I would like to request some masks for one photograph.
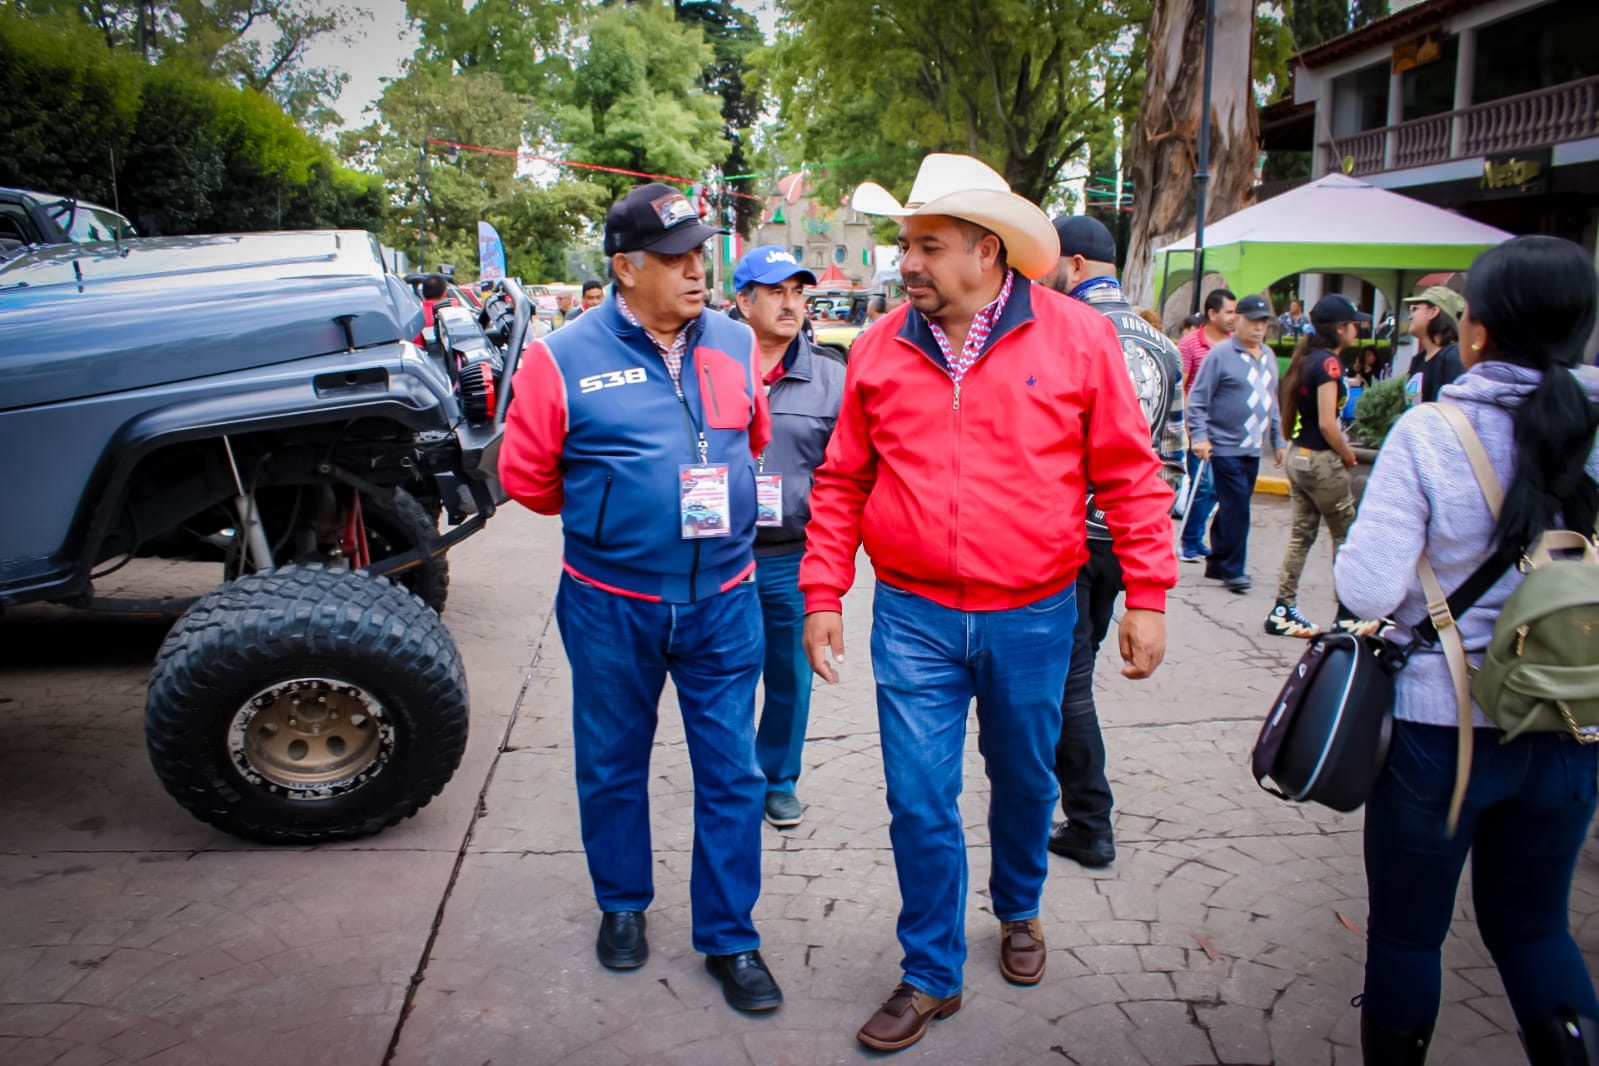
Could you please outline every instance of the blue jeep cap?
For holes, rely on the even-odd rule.
[[[776,245],[754,247],[740,259],[734,271],[733,284],[735,291],[740,291],[750,284],[777,285],[790,278],[803,275],[806,284],[816,285],[816,277],[810,270],[802,266],[788,250]]]

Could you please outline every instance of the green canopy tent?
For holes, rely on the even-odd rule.
[[[1353,275],[1382,291],[1389,307],[1396,307],[1423,274],[1467,269],[1478,254],[1513,235],[1456,213],[1335,173],[1235,213],[1207,227],[1202,270],[1223,276],[1231,289],[1241,294],[1260,292],[1283,277],[1307,272]],[[1195,256],[1193,234],[1154,252],[1155,283],[1163,308],[1167,294],[1193,277]]]

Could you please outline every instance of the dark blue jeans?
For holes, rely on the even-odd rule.
[[[1475,738],[1469,790],[1455,837],[1445,838],[1445,822],[1456,770],[1456,728],[1396,721],[1391,757],[1366,807],[1364,845],[1370,907],[1363,1013],[1382,1026],[1405,1030],[1432,1027],[1439,1008],[1441,948],[1450,927],[1459,879],[1469,852],[1472,860],[1473,895],[1479,932],[1498,969],[1513,1010],[1523,1029],[1567,1006],[1588,1017],[1599,1017],[1599,1005],[1583,958],[1568,928],[1568,898],[1577,857],[1595,810],[1599,750],[1555,733],[1526,734],[1503,746],[1497,730],[1479,729]]]
[[[657,722],[657,705],[668,674],[674,681],[683,718],[694,783],[694,836],[690,885],[694,948],[708,954],[728,954],[758,948],[759,939],[750,916],[760,890],[764,782],[754,756],[754,692],[764,653],[760,614],[753,582],[691,604],[659,603],[613,594],[564,573],[557,596],[556,617],[573,675],[574,748],[582,837],[598,906],[604,912],[647,909],[653,899],[653,862],[648,804],[649,761]]]
[[[1204,464],[1202,477],[1200,471],[1203,464],[1191,450],[1186,454],[1186,466],[1189,479],[1200,477],[1199,484],[1183,521],[1181,543],[1182,555],[1186,557],[1203,556],[1209,554],[1204,544],[1207,523],[1216,505],[1216,496],[1211,468]]]
[[[762,677],[765,697],[756,737],[757,761],[770,791],[794,792],[801,769],[802,750],[807,728],[813,674],[803,649],[804,598],[798,586],[798,570],[803,553],[758,558],[756,575],[765,636],[765,663]]]
[[[1106,752],[1095,705],[1093,687],[1097,653],[1109,629],[1116,600],[1122,589],[1122,569],[1109,540],[1089,539],[1089,556],[1078,576],[1075,588],[1077,615],[1062,708],[1062,727],[1055,755],[1055,771],[1060,788],[1062,809],[1072,829],[1083,838],[1109,838],[1112,834],[1111,813],[1113,798],[1106,774]]]
[[[1227,579],[1246,575],[1247,544],[1250,527],[1250,507],[1260,460],[1258,456],[1213,456],[1211,463],[1217,501],[1217,510],[1211,526],[1211,554],[1206,565],[1206,576]]]
[[[905,980],[932,996],[947,997],[960,992],[965,954],[965,908],[968,880],[966,849],[959,807],[967,719],[974,696],[978,702],[979,743],[991,789],[988,824],[991,841],[990,895],[995,915],[1003,921],[1036,917],[1047,871],[1047,847],[1057,791],[1052,759],[1060,731],[1060,709],[1076,614],[1074,588],[1028,606],[1005,611],[969,612],[943,607],[923,597],[878,583],[871,642],[894,856],[902,902],[898,926]]]

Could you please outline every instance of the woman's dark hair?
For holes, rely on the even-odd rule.
[[[1297,393],[1304,369],[1313,351],[1323,350],[1336,353],[1343,343],[1338,334],[1338,324],[1316,324],[1313,333],[1303,335],[1296,345],[1280,384],[1279,401],[1284,436],[1293,439],[1297,437]]]
[[[1582,364],[1584,347],[1594,325],[1599,287],[1591,257],[1572,241],[1547,236],[1521,236],[1488,250],[1475,260],[1468,276],[1467,306],[1470,317],[1486,329],[1491,341],[1483,356],[1542,371],[1541,380],[1514,413],[1515,468],[1495,531],[1495,543],[1522,551],[1546,530],[1562,526],[1592,536],[1599,513],[1599,486],[1584,470],[1594,446],[1599,413],[1570,369]]]
[[[1426,325],[1429,340],[1440,348],[1446,347],[1453,343],[1458,343],[1459,335],[1456,321],[1450,314],[1439,307],[1432,318]]]

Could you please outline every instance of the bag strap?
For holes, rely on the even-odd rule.
[[[1463,447],[1479,486],[1493,518],[1497,521],[1502,510],[1504,501],[1503,489],[1479,435],[1460,407],[1448,402],[1439,402],[1434,405],[1450,424]]]
[[[1474,726],[1470,688],[1470,666],[1461,636],[1440,583],[1429,560],[1423,555],[1419,561],[1418,568],[1427,603],[1431,623],[1442,646],[1454,686],[1458,711],[1457,736],[1457,770],[1446,823],[1446,833],[1450,838],[1454,835],[1467,790],[1470,768],[1473,756]]]
[[[1426,599],[1430,622],[1416,633],[1419,640],[1430,636],[1441,643],[1455,690],[1458,711],[1456,775],[1446,823],[1446,836],[1454,836],[1467,791],[1474,746],[1474,725],[1470,687],[1470,665],[1455,618],[1490,589],[1517,556],[1500,548],[1457,591],[1454,603],[1446,596],[1431,564],[1424,552],[1417,566]],[[1504,502],[1503,490],[1478,433],[1460,408],[1445,401],[1435,405],[1450,425],[1462,445],[1492,517],[1497,521]],[[1463,594],[1470,592],[1469,601]]]

